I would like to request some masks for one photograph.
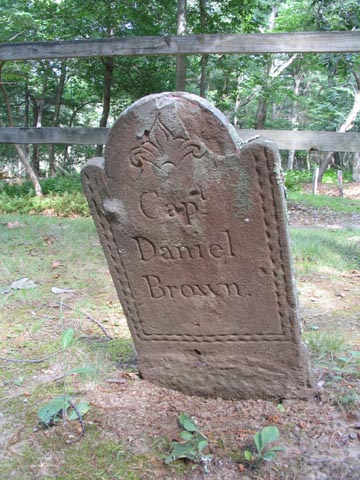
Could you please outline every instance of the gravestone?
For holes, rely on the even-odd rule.
[[[96,157],[86,165],[82,173],[83,185],[117,291],[137,350],[139,370],[142,377],[155,383],[190,394],[227,398],[278,398],[305,397],[310,378],[306,353],[300,340],[297,306],[289,248],[283,189],[277,151],[270,142],[241,144],[236,132],[223,115],[205,100],[186,93],[165,93],[146,97],[136,102],[122,114],[111,130],[104,159]]]

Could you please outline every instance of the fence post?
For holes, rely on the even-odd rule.
[[[345,196],[343,194],[343,179],[342,170],[338,169],[337,172],[337,177],[339,193],[339,196],[341,197]]]
[[[318,194],[317,193],[317,190],[319,174],[319,167],[315,167],[314,169],[313,176],[312,193],[314,195]]]

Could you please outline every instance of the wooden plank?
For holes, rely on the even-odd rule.
[[[275,130],[251,130],[237,129],[239,136],[245,140],[260,135],[276,143],[279,149],[288,150],[310,150],[310,149],[322,151],[360,152],[360,132],[348,132],[344,133],[321,131],[297,131]]]
[[[278,53],[333,52],[355,52],[360,51],[360,31],[342,31],[340,32],[304,32],[265,34],[208,34],[204,35],[127,37],[107,39],[81,40],[54,42],[35,42],[0,44],[0,61],[40,59],[92,57],[134,55],[163,55],[192,54],[222,54],[239,53],[243,54]]]
[[[320,131],[313,132],[307,131],[263,130],[253,130],[237,129],[239,136],[246,141],[250,138],[261,135],[277,144],[278,148],[286,150],[292,149],[297,150],[305,150],[316,149],[320,151],[329,151],[360,152],[360,132],[351,132],[343,133]],[[11,127],[4,127],[0,129],[0,143],[7,144],[79,144],[88,145],[105,144],[108,137],[109,129],[105,128],[76,128],[54,127],[33,128]]]
[[[4,127],[0,129],[0,143],[16,144],[66,144],[70,145],[74,144],[87,145],[105,144],[107,140],[109,129],[105,128],[76,128],[54,127],[31,128],[15,127]]]

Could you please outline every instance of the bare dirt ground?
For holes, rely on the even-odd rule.
[[[289,205],[289,221],[291,226],[298,227],[310,226],[311,227],[317,226],[327,228],[343,228],[360,227],[360,213],[347,213],[331,211],[330,209],[319,209],[312,207],[301,205]],[[355,199],[360,199],[360,183],[355,183],[344,184],[344,198]],[[338,188],[332,184],[319,184],[318,190],[318,194],[337,197],[339,196]],[[304,193],[312,194],[312,186],[308,184],[303,186]]]

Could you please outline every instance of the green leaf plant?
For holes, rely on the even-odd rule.
[[[42,405],[38,410],[38,416],[40,423],[46,427],[49,427],[54,425],[62,419],[65,419],[70,421],[79,420],[81,427],[81,435],[84,435],[83,416],[89,411],[90,407],[89,402],[79,402],[77,405],[67,393],[67,387],[66,380],[68,376],[76,374],[89,374],[94,373],[94,368],[89,366],[84,366],[65,371],[63,377],[63,394],[59,395]],[[74,329],[70,328],[64,330],[60,340],[61,349],[63,353],[69,348],[73,341],[74,335]],[[61,318],[61,324],[63,319],[62,312],[62,308],[60,308]]]
[[[180,459],[187,459],[197,463],[201,463],[204,467],[211,460],[211,456],[202,454],[202,451],[207,447],[209,442],[206,436],[201,433],[193,420],[183,412],[179,417],[178,421],[182,430],[179,435],[182,440],[181,442],[175,441],[171,442],[171,453],[164,459],[165,464],[169,464],[174,461]]]
[[[279,439],[280,433],[277,427],[273,426],[268,426],[259,431],[254,436],[254,441],[256,452],[254,453],[249,450],[245,450],[244,455],[245,459],[252,465],[257,466],[264,461],[269,461],[273,460],[276,456],[277,452],[285,450],[284,447],[278,446],[272,446],[272,444]]]

